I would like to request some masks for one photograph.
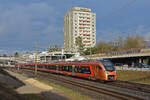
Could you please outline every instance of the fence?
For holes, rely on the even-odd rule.
[[[139,68],[127,67],[120,66],[118,67],[117,65],[116,70],[128,70],[141,71],[150,71],[150,67],[148,68]]]

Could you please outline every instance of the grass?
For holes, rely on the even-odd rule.
[[[81,94],[72,90],[59,85],[52,83],[49,82],[45,80],[41,80],[37,79],[39,81],[51,86],[55,89],[59,91],[61,91],[65,94],[71,97],[72,98],[74,98],[71,100],[95,100],[91,98]]]
[[[119,80],[128,81],[135,82],[139,83],[150,84],[150,71],[117,71],[118,79]]]
[[[37,80],[44,83],[45,84],[46,84],[53,87],[55,89],[62,92],[67,95],[71,97],[72,98],[74,98],[71,100],[95,100],[87,96],[81,94],[72,90],[59,85],[57,85],[53,83],[49,82],[45,80],[39,80],[37,77],[36,80]],[[28,94],[27,95],[23,95],[25,99],[26,100],[43,100],[42,95],[38,95]],[[22,72],[17,72],[20,74],[22,74]]]
[[[40,94],[22,94],[21,96],[26,100],[46,100],[43,98],[45,97]]]

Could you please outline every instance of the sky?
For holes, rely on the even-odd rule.
[[[149,14],[150,8],[150,0],[0,0],[0,55],[4,53],[22,52],[27,51],[34,51],[34,44],[39,44],[37,45],[46,47],[52,45],[57,45],[63,47],[63,18],[65,14],[70,9],[75,6],[80,7],[91,8],[92,12],[96,13],[96,30],[97,42],[102,41],[109,41],[113,39],[118,36],[125,37],[129,35],[135,35],[137,34],[143,36],[148,40],[150,37],[150,12]]]

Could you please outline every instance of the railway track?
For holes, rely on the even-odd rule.
[[[130,89],[133,90],[142,92],[146,93],[150,93],[150,85],[138,83],[134,83],[126,81],[122,81],[118,80],[114,82],[107,83],[107,85],[116,86],[122,88]]]
[[[112,89],[108,89],[107,87],[107,89],[96,85],[100,84],[96,82],[96,84],[94,84],[95,82],[88,81],[86,80],[82,80],[81,82],[81,79],[74,81],[74,77],[72,81],[72,79],[69,78],[71,77],[63,78],[62,76],[53,74],[46,73],[42,72],[38,72],[38,76],[37,77],[43,80],[43,79],[46,80],[50,80],[57,81],[63,83],[64,87],[66,84],[67,86],[70,85],[71,87],[83,89],[87,92],[87,91],[89,92],[84,94],[91,95],[91,93],[96,94],[95,96],[99,98],[94,98],[97,99],[103,98],[101,96],[104,96],[110,99],[111,98],[113,100],[149,100],[148,96],[147,98],[143,98],[137,95],[131,95],[130,93],[128,94],[120,92],[114,91]],[[24,70],[22,71],[29,75],[30,73],[30,76],[34,76],[34,71],[28,70]],[[112,85],[121,87],[121,84],[119,85],[120,84],[116,85],[116,84],[114,85],[115,82],[112,82],[107,85],[111,85],[109,84],[113,83]],[[96,95],[100,95],[100,96],[96,96]],[[132,89],[131,86],[130,89]],[[144,91],[146,92],[145,89]],[[73,90],[75,90],[74,88]],[[118,81],[117,82],[118,84]]]

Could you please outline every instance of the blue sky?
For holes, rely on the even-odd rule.
[[[5,53],[19,51],[30,51],[34,50],[34,44],[36,43],[41,46],[58,45],[63,47],[63,17],[66,12],[71,8],[75,6],[90,8],[96,13],[97,23],[97,41],[107,41],[111,40],[117,36],[125,37],[128,35],[133,35],[138,34],[144,36],[148,38],[150,37],[150,15],[149,10],[150,12],[150,0],[0,0],[0,54]]]

